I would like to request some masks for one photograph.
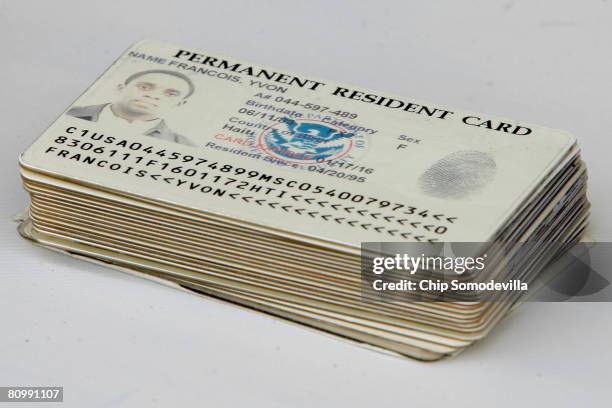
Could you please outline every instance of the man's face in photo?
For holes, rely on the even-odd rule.
[[[127,84],[121,84],[118,88],[120,92],[119,99],[115,102],[124,110],[139,115],[145,114],[157,117],[163,114],[168,108],[179,105],[187,95],[189,91],[189,86],[183,79],[162,73],[148,73],[134,79]]]

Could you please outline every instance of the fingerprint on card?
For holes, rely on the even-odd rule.
[[[496,171],[496,164],[493,158],[490,154],[479,151],[457,151],[446,156],[436,162],[432,165],[420,176],[418,181],[421,192],[430,196],[447,199],[459,199],[466,198],[478,192],[488,185],[494,178]]]

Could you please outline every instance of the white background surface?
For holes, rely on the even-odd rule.
[[[0,385],[64,385],[65,407],[190,406],[436,406],[609,406],[612,323],[612,304],[528,304],[499,325],[490,337],[453,359],[428,364],[386,356],[270,317],[195,296],[38,248],[20,238],[9,218],[28,203],[17,172],[17,155],[131,43],[148,36],[342,82],[568,130],[578,136],[590,173],[590,197],[593,204],[593,235],[601,241],[612,239],[611,195],[610,190],[612,139],[609,123],[612,104],[612,5],[610,1],[440,1],[418,2],[260,1],[124,2],[4,1],[0,4],[0,116],[2,120],[0,238]]]

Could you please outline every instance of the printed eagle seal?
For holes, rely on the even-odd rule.
[[[353,133],[345,131],[345,129],[319,121],[285,118],[279,122],[265,129],[260,136],[259,147],[269,155],[283,160],[307,164],[312,163],[319,163],[339,159],[350,151],[353,145]]]

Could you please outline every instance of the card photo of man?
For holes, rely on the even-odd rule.
[[[185,74],[167,70],[155,69],[137,72],[127,77],[124,82],[117,85],[117,98],[112,102],[96,105],[74,107],[68,110],[68,115],[85,120],[122,127],[128,132],[133,132],[137,130],[144,135],[191,146],[197,146],[191,140],[171,130],[164,120],[164,115],[172,108],[184,105],[195,90],[193,83]]]

